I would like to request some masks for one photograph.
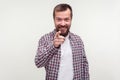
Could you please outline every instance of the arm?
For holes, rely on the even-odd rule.
[[[53,44],[53,41],[46,40],[43,36],[39,41],[39,43],[36,56],[35,57],[35,63],[38,68],[41,67],[45,66],[50,59],[51,59],[54,54],[58,52],[58,48],[55,48]]]
[[[82,54],[83,52],[82,59],[83,67],[82,72],[83,80],[89,80],[89,67],[86,55],[85,54],[84,46],[83,44]]]

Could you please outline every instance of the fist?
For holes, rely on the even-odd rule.
[[[53,43],[55,47],[59,47],[63,42],[64,44],[65,38],[65,37],[60,35],[61,33],[61,31],[57,31],[59,32],[56,32],[53,42]]]

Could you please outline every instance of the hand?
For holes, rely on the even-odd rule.
[[[56,32],[53,42],[53,43],[55,47],[59,47],[65,40],[65,37],[64,37],[60,35],[61,33],[61,31],[57,31],[59,32]]]

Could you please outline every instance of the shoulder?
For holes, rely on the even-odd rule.
[[[83,43],[83,42],[80,36],[74,33],[70,32],[69,36],[70,34],[70,39],[77,42],[78,43],[84,44]]]
[[[54,33],[56,32],[52,31],[50,32],[45,34],[40,37],[40,40],[44,41],[53,39],[54,37]]]
[[[81,40],[81,37],[78,35],[74,33],[70,32],[70,34],[69,34],[71,38],[78,40]]]

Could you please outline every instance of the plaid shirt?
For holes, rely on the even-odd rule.
[[[38,68],[41,67],[45,67],[46,73],[46,80],[57,80],[58,76],[59,69],[60,63],[61,52],[60,48],[55,48],[53,44],[53,42],[54,36],[56,32],[55,30],[41,37],[41,40],[40,38],[39,43],[37,53],[35,57],[35,63]],[[75,35],[74,34],[70,32],[69,34],[69,38],[72,49],[73,61],[73,70],[74,74],[73,76],[73,80],[89,80],[89,72],[88,61],[87,61],[84,49],[84,46],[82,41],[79,36]]]

